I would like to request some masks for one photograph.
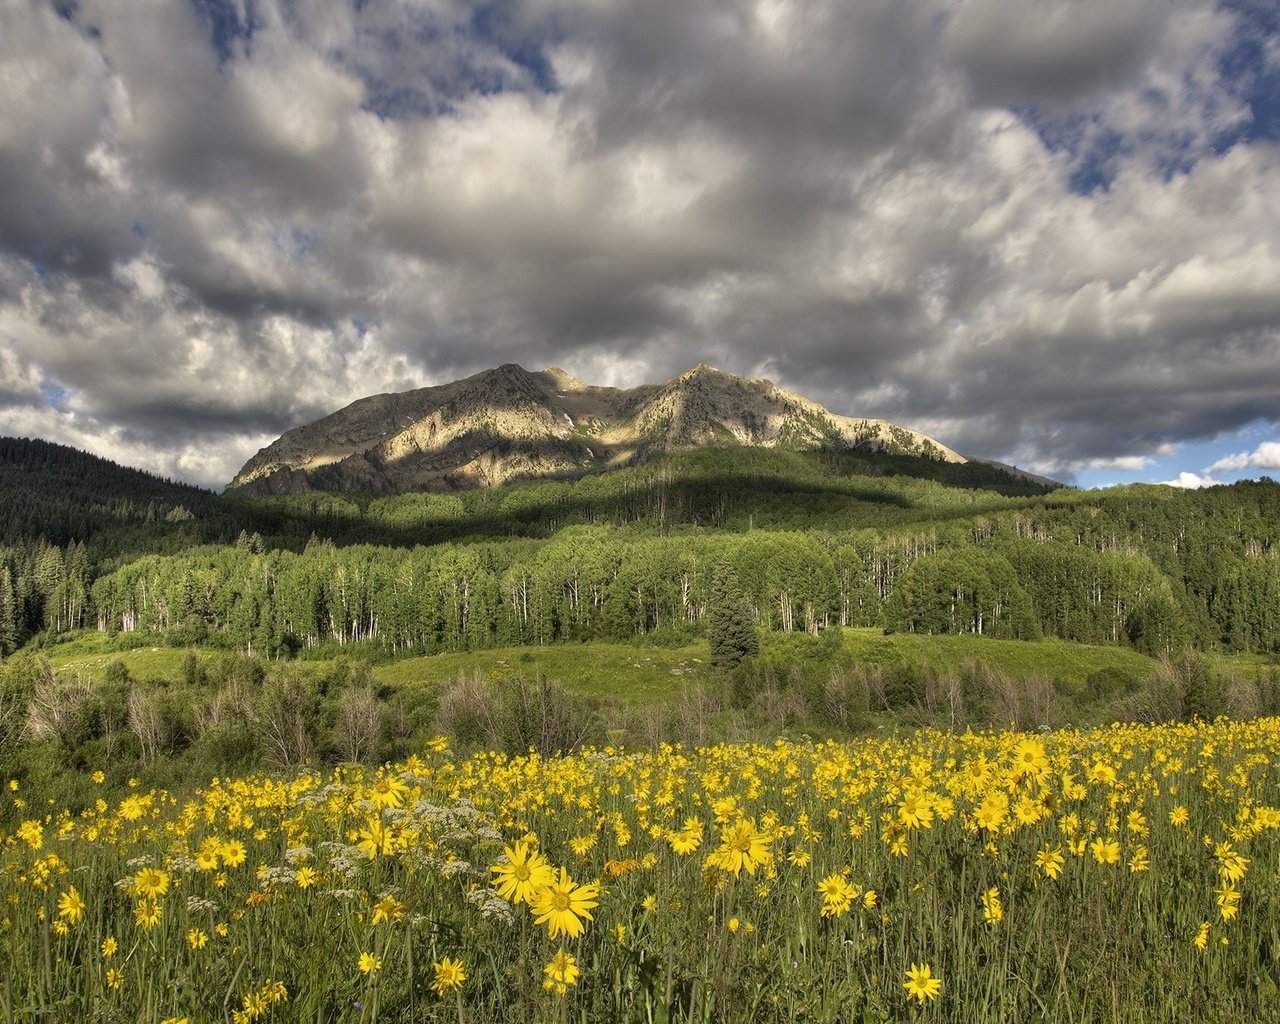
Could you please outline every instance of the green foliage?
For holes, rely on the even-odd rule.
[[[0,665],[0,761],[7,776],[57,787],[59,773],[105,771],[110,789],[135,776],[149,785],[171,786],[230,772],[338,762],[380,764],[421,749],[432,735],[443,732],[461,747],[554,753],[587,743],[650,746],[803,735],[844,737],[873,728],[929,724],[956,731],[1014,724],[1020,728],[1097,723],[1119,719],[1166,720],[1226,714],[1244,718],[1280,711],[1280,669],[1263,662],[1181,653],[1158,661],[1119,647],[1088,647],[1052,639],[1030,642],[969,635],[883,634],[881,630],[829,628],[818,633],[764,634],[758,655],[727,675],[711,670],[704,644],[674,649],[597,643],[436,655],[375,665],[341,656],[328,662],[270,662],[242,653],[211,650],[108,651],[108,639],[84,637],[53,653],[23,652]]]
[[[1036,639],[1041,635],[1040,625],[1030,597],[1022,587],[1009,561],[989,548],[967,547],[920,558],[913,562],[896,587],[885,608],[884,617],[887,627],[908,632],[990,635],[997,638]]]
[[[1149,722],[1212,720],[1228,711],[1228,694],[1232,687],[1212,663],[1196,652],[1183,651],[1175,656],[1164,655],[1159,660],[1145,687],[1131,698],[1132,717]]]

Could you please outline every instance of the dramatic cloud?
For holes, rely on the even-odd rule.
[[[561,366],[592,382],[628,385],[667,377],[699,361],[775,379],[847,414],[885,417],[932,433],[953,447],[1067,478],[1100,469],[1139,472],[1186,445],[1277,422],[1280,384],[1280,26],[1271,3],[1188,0],[857,0],[499,0],[495,3],[298,0],[9,0],[0,47],[0,433],[36,434],[199,483],[219,484],[279,432],[369,394],[439,382],[506,361]],[[1184,485],[1277,466],[1271,442],[1186,475]]]

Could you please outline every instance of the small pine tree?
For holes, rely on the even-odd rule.
[[[713,573],[708,612],[708,635],[711,665],[729,672],[747,658],[754,657],[758,652],[758,643],[752,607],[740,588],[736,574],[727,562],[721,561]]]

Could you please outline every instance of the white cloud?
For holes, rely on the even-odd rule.
[[[1263,441],[1251,452],[1240,452],[1223,457],[1204,470],[1208,475],[1217,472],[1238,471],[1249,468],[1266,469],[1280,469],[1280,441]]]
[[[1050,456],[1039,456],[1029,447],[1012,453],[1008,461],[1021,468],[1067,482],[1075,480],[1082,473],[1114,473],[1119,472],[1137,475],[1152,465],[1154,458],[1146,455],[1123,455],[1078,459],[1072,459]]]
[[[1217,485],[1221,482],[1208,475],[1200,475],[1187,471],[1181,471],[1176,479],[1161,482],[1167,485],[1185,489],[1198,489]]]

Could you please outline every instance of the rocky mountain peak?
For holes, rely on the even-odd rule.
[[[251,493],[295,492],[315,489],[393,492],[490,486],[518,477],[575,475],[632,462],[663,452],[696,447],[740,445],[808,449],[871,449],[965,462],[961,456],[922,434],[880,420],[856,419],[831,413],[817,403],[765,380],[740,377],[703,363],[663,383],[620,389],[589,385],[554,367],[533,373],[513,362],[449,384],[363,399],[316,422],[294,428],[249,460],[229,486]]]
[[[550,367],[542,371],[544,375],[549,378],[558,391],[571,392],[581,392],[587,390],[589,385],[574,377],[559,367]]]

